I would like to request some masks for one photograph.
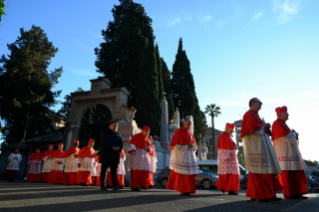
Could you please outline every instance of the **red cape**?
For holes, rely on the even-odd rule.
[[[145,144],[146,144],[149,148],[151,144],[148,137],[144,137],[142,133],[139,133],[135,135],[131,138],[130,143],[130,144],[134,144],[136,147],[137,148],[143,149]]]
[[[62,150],[54,150],[56,151],[52,151],[51,156],[51,158],[65,158],[66,157],[66,153]]]
[[[173,136],[170,146],[171,151],[173,149],[175,145],[184,145],[195,144],[197,148],[197,144],[195,139],[192,133],[188,130],[183,127],[182,127],[178,129],[177,129]]]
[[[99,163],[100,154],[96,157],[95,161],[98,163]]]
[[[33,153],[30,158],[29,160],[33,160],[40,161],[42,160],[43,156],[41,153]]]
[[[73,146],[69,148],[66,153],[66,157],[68,157],[73,154],[75,153],[79,153],[80,151],[81,150],[77,147]],[[76,155],[75,157],[77,157]]]
[[[83,147],[80,151],[78,157],[82,158],[89,157],[94,157],[94,152],[95,152],[94,148],[90,148],[87,146],[85,147]]]
[[[261,129],[263,126],[264,125],[258,114],[258,112],[252,110],[248,110],[243,117],[241,132],[241,137],[243,138],[247,134]]]
[[[217,149],[234,150],[238,148],[236,147],[235,149],[235,144],[234,142],[229,135],[225,132],[224,132],[219,136],[218,140],[216,149],[217,147]]]
[[[51,155],[52,151],[48,150],[47,150],[43,153],[43,157],[45,157]]]
[[[271,139],[272,141],[278,138],[288,135],[291,131],[290,129],[285,122],[279,119],[275,120],[272,126],[272,137]]]

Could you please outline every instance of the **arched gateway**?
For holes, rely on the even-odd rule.
[[[80,140],[80,145],[81,147],[85,146],[90,138],[96,139],[95,149],[99,149],[100,138],[100,133],[107,128],[107,123],[114,118],[120,122],[118,131],[121,135],[124,145],[124,149],[127,153],[129,142],[132,136],[140,131],[137,126],[135,120],[133,120],[136,110],[127,108],[127,101],[129,93],[125,87],[117,88],[111,88],[111,82],[106,78],[100,78],[91,80],[91,91],[71,93],[72,98],[71,109],[66,124],[66,129],[64,139],[64,149],[66,150],[73,145],[73,140],[76,139]],[[130,155],[128,155],[128,159],[126,162],[130,161]]]

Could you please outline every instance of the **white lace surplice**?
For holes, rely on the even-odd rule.
[[[187,145],[175,145],[173,150],[171,151],[171,155],[169,168],[180,174],[184,174],[189,175],[198,174],[199,170],[195,154],[196,146],[194,143],[191,148]]]
[[[82,171],[90,171],[92,172],[94,168],[94,167],[97,168],[94,165],[95,158],[86,157],[84,158],[78,158],[78,163],[82,164],[81,165],[79,169],[77,170]]]
[[[137,148],[136,147],[134,144],[130,144],[130,147],[129,152],[133,150],[135,150],[135,156],[132,156],[131,164],[130,164],[129,168],[133,170],[137,170],[150,171],[151,163],[150,154],[149,156],[148,152],[143,149]]]
[[[156,172],[157,168],[157,160],[158,162],[157,157],[153,156],[155,155],[150,155],[150,161],[151,161],[149,170],[153,172]]]
[[[120,163],[118,164],[117,173],[119,175],[124,175],[126,174],[125,169],[124,161],[126,160],[126,156],[125,155],[124,160],[121,156],[120,159]],[[111,171],[109,167],[107,170],[107,172],[110,172]]]
[[[278,138],[273,141],[273,145],[275,153],[276,153],[277,159],[281,169],[284,170],[303,170],[307,169],[307,165],[305,163],[299,150],[298,145],[296,139],[296,133],[294,132],[290,132],[289,134],[283,137]]]
[[[19,170],[19,164],[22,160],[22,158],[20,154],[19,153],[17,154],[11,153],[8,158],[8,164],[6,169],[9,170]],[[18,159],[15,159],[16,158]]]
[[[66,163],[64,171],[65,172],[69,173],[70,172],[78,172],[78,159],[74,157],[74,154],[70,155],[70,156],[66,158]]]
[[[42,161],[40,161],[32,160],[30,164],[30,167],[28,173],[33,174],[40,174],[41,172],[41,165]]]
[[[51,167],[52,160],[49,158],[48,157],[48,156],[44,156],[46,157],[43,157],[42,173],[48,173],[52,170],[50,169]]]
[[[264,129],[263,126],[260,130],[250,133],[246,134],[243,140],[244,155],[246,170],[258,174],[280,174],[281,170],[275,154],[274,149],[272,145],[268,135],[264,133]]]
[[[235,174],[239,175],[239,166],[237,156],[237,150],[232,150],[218,149],[218,174],[221,175],[232,174],[237,175]],[[228,161],[224,161],[227,159],[228,159]]]
[[[63,158],[52,158],[52,161],[50,169],[52,171],[63,171],[63,167],[65,163],[65,159]],[[57,162],[62,162],[62,164],[58,164]]]

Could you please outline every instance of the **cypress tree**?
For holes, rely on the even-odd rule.
[[[135,119],[139,126],[146,124],[151,125],[151,134],[159,134],[160,110],[161,106],[159,88],[158,69],[156,65],[156,51],[154,45],[154,39],[151,18],[147,16],[144,7],[140,4],[135,3],[131,0],[119,0],[120,4],[116,6],[112,9],[114,20],[109,22],[106,30],[102,30],[102,35],[105,41],[100,44],[99,48],[95,48],[95,53],[97,57],[95,64],[97,68],[97,72],[102,73],[105,77],[109,78],[112,83],[112,87],[120,87],[125,86],[129,90],[128,107],[134,106],[137,110]],[[149,55],[145,55],[147,51]],[[150,61],[146,61],[147,57]]]
[[[168,68],[166,63],[165,62],[163,58],[161,58],[162,74],[163,83],[164,91],[165,95],[167,98],[169,113],[169,120],[173,117],[175,110],[175,109],[172,97],[173,97],[172,95],[173,93],[171,87],[171,73]]]
[[[173,66],[172,76],[172,89],[175,94],[177,94],[173,99],[174,105],[180,109],[181,118],[185,118],[186,115],[193,115],[195,128],[194,130],[195,138],[200,142],[199,138],[205,136],[205,132],[206,124],[203,119],[203,115],[198,103],[198,100],[196,95],[194,81],[192,73],[191,74],[190,63],[185,52],[183,49],[182,39],[180,38],[179,44],[178,51],[176,55],[176,59]]]
[[[161,59],[160,57],[158,45],[156,44],[155,50],[156,52],[156,61],[157,67],[158,79],[158,83],[159,97],[158,97],[160,105],[160,110],[162,105],[163,104],[161,104],[163,100],[164,94],[163,82],[162,71]]]
[[[138,124],[141,126],[146,125],[151,126],[151,133],[154,135],[159,135],[160,125],[160,116],[161,112],[160,108],[158,82],[158,75],[157,70],[158,70],[156,62],[156,51],[154,47],[154,38],[153,33],[149,33],[149,35],[145,47],[144,47],[140,63],[140,84],[138,85],[139,93],[137,101],[137,108],[141,108],[136,112],[136,120],[139,120]]]
[[[58,120],[58,116],[50,107],[56,104],[55,98],[59,96],[62,91],[52,91],[53,87],[58,83],[58,79],[62,73],[62,67],[50,72],[48,70],[51,60],[58,51],[49,40],[45,32],[39,27],[33,26],[29,31],[25,31],[22,27],[20,30],[20,35],[14,43],[7,45],[10,52],[7,59],[4,54],[0,60],[3,65],[0,71],[0,83],[3,87],[0,90],[0,111],[1,119],[5,121],[5,125],[2,131],[2,136],[7,144],[19,142],[23,139],[26,125],[27,125],[26,139],[50,133],[54,131],[52,122]]]

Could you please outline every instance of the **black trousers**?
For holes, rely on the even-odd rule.
[[[108,167],[110,167],[111,173],[112,182],[113,186],[118,186],[119,184],[118,185],[117,172],[118,164],[112,164],[106,163],[102,163],[101,167],[101,171],[100,176],[101,187],[106,187],[106,171]]]

